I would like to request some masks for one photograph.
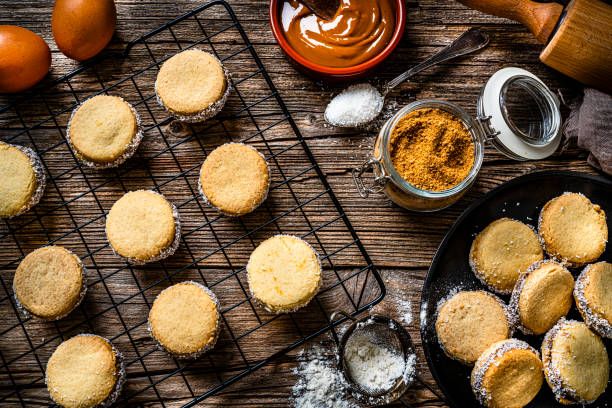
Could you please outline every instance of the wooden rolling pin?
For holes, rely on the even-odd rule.
[[[514,20],[526,25],[538,40],[547,44],[540,55],[540,60],[547,65],[587,85],[612,93],[612,6],[600,0],[572,0],[566,8],[557,3],[539,3],[529,0],[457,0],[469,7],[486,13]]]

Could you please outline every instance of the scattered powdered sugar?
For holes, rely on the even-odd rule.
[[[368,83],[351,85],[331,100],[325,111],[325,119],[332,125],[342,127],[356,127],[367,123],[375,119],[381,113],[384,103],[384,98],[377,89]]]
[[[400,318],[406,325],[410,325],[413,321],[412,308],[411,301],[409,300],[398,300],[398,310],[400,314]]]
[[[317,344],[307,351],[303,350],[297,355],[300,361],[298,366],[294,371],[299,377],[292,389],[291,407],[295,408],[359,408],[359,406],[348,400],[348,392],[347,387],[341,372],[336,369],[334,357],[330,350],[320,344]]]
[[[360,385],[364,388],[370,390],[383,390],[390,389],[400,377],[404,375],[405,367],[406,363],[403,357],[393,352],[386,348],[373,343],[367,335],[363,334],[355,334],[348,341],[345,348],[344,357],[350,378]]]

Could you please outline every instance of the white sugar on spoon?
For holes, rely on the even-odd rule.
[[[447,60],[470,53],[482,48],[488,44],[489,38],[485,30],[474,27],[468,30],[446,47],[439,52],[422,63],[401,74],[386,85],[382,94],[373,86],[367,83],[362,83],[349,86],[334,98],[328,105],[325,112],[325,120],[333,126],[344,127],[357,127],[365,125],[375,119],[383,109],[385,96],[395,87],[416,73]]]

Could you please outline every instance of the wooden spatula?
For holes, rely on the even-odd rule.
[[[612,6],[600,0],[572,0],[565,9],[562,5],[555,3],[539,3],[529,0],[457,0],[469,7],[494,15],[515,20],[525,24],[540,42],[548,42],[540,56],[540,60],[547,65],[587,85],[612,93]]]
[[[332,20],[340,6],[340,0],[300,0],[303,4],[319,17],[325,20]]]

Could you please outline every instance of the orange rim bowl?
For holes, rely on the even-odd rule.
[[[369,60],[354,66],[348,67],[328,67],[311,62],[300,55],[293,49],[286,39],[281,28],[280,13],[280,5],[283,0],[271,0],[269,10],[270,25],[274,36],[277,42],[286,55],[299,67],[308,73],[320,78],[335,79],[352,79],[360,77],[370,72],[384,61],[398,45],[403,35],[406,22],[406,13],[404,0],[395,0],[395,17],[396,25],[392,36],[386,47],[377,55]]]

